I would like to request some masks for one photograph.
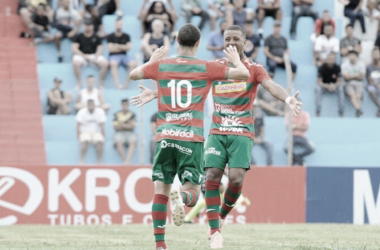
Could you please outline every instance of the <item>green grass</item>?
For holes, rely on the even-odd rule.
[[[249,225],[228,225],[223,228],[224,244],[224,249],[243,250],[274,250],[278,249],[285,250],[291,249],[304,250],[359,250],[380,249],[380,227],[367,225],[363,226],[328,224],[251,224]],[[119,225],[105,226],[52,226],[18,225],[7,227],[0,227],[0,249],[40,249],[82,249],[100,249],[147,250],[155,249],[151,226],[143,225],[129,225],[123,226]],[[169,225],[166,231],[166,240],[169,250],[199,250],[208,249],[208,241],[206,237],[207,225],[185,225],[178,227]]]

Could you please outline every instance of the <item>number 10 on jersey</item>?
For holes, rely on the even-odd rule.
[[[181,80],[176,83],[176,80],[172,80],[168,83],[168,87],[172,88],[171,89],[171,102],[172,108],[176,108],[178,106],[177,105],[182,108],[186,108],[190,106],[192,98],[192,85],[190,81],[186,80]],[[187,96],[187,98],[185,103],[182,102],[182,85],[187,91],[186,98]]]

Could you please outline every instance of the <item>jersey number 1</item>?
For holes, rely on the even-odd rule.
[[[172,108],[176,108],[178,106],[177,105],[182,108],[186,108],[190,106],[192,98],[192,84],[187,80],[181,80],[176,84],[176,80],[171,80],[168,84],[168,85],[171,89],[171,102]],[[183,84],[187,90],[187,99],[185,103],[182,102],[182,96],[181,92]]]

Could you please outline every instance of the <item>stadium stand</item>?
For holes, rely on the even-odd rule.
[[[76,83],[71,63],[71,41],[63,40],[62,49],[64,56],[64,63],[57,63],[57,53],[54,44],[41,44],[34,48],[29,46],[30,41],[17,38],[22,28],[21,19],[12,12],[11,16],[0,15],[0,42],[1,46],[0,63],[2,67],[0,74],[0,117],[0,145],[7,145],[6,150],[0,150],[0,158],[2,163],[10,162],[23,164],[32,163],[38,164],[45,163],[45,149],[46,151],[46,163],[54,165],[79,164],[79,144],[76,138],[76,125],[74,112],[68,116],[46,116],[46,93],[51,88],[54,77],[59,76],[63,79],[63,91],[71,91],[75,101],[76,95],[74,88]],[[281,5],[283,13],[282,33],[288,39],[291,57],[300,67],[294,83],[294,88],[301,91],[301,97],[304,104],[303,108],[312,116],[308,138],[315,144],[316,152],[308,158],[308,166],[378,166],[379,158],[375,158],[380,149],[380,133],[373,134],[380,125],[380,120],[374,116],[376,109],[366,91],[363,100],[363,118],[354,118],[355,111],[346,99],[345,118],[337,118],[337,97],[323,98],[321,117],[315,117],[315,98],[314,89],[317,79],[317,71],[312,62],[312,44],[310,37],[314,29],[312,18],[300,17],[297,27],[297,40],[290,40],[289,32],[292,6],[290,0],[283,0]],[[138,83],[131,83],[127,90],[116,90],[108,72],[105,82],[104,95],[105,101],[112,106],[107,114],[106,133],[106,140],[103,160],[103,164],[123,164],[113,145],[112,114],[119,110],[121,99],[139,94]],[[149,145],[151,133],[149,122],[152,115],[157,110],[156,103],[152,102],[139,109],[131,106],[131,110],[137,114],[137,122],[138,146],[131,164],[149,164]],[[121,1],[124,14],[125,31],[131,36],[133,47],[129,53],[135,58],[140,55],[141,33],[140,22],[136,17],[142,7],[134,1]],[[283,150],[286,138],[286,133],[283,118],[273,117],[266,117],[266,138],[274,143],[274,165],[286,165],[286,156]],[[315,0],[315,7],[320,15],[324,9],[330,10],[337,24],[336,35],[339,39],[343,37],[343,28],[347,21],[342,12],[336,11],[334,1]],[[200,59],[210,59],[211,53],[206,49],[208,35],[210,31],[208,24],[202,32],[202,39],[198,54]],[[116,15],[103,16],[104,31],[113,32]],[[274,80],[283,86],[286,86],[286,74],[284,70],[278,69]],[[267,17],[264,22],[264,38],[272,33],[273,19]],[[95,149],[90,146],[85,163],[96,163]],[[373,37],[367,37],[363,44],[363,54],[370,53]],[[265,164],[264,155],[260,148],[254,148],[258,165]],[[95,68],[85,68],[82,72],[83,78],[90,74],[99,75]],[[265,57],[261,46],[257,61],[266,66]],[[12,10],[16,9],[16,1],[8,0],[0,3],[12,6]],[[176,24],[176,31],[185,21],[181,15]],[[247,6],[255,10],[257,5],[256,1],[250,0]],[[205,123],[206,134],[210,125],[210,117],[206,116]],[[180,14],[180,1],[173,1],[178,14]],[[122,81],[126,78],[126,71],[122,69],[119,73]],[[149,80],[140,83],[148,87],[153,86]],[[199,22],[198,16],[191,19],[195,25]],[[170,54],[175,55],[176,48],[173,44]],[[103,55],[109,56],[106,48]],[[363,58],[370,59],[369,54]],[[255,20],[255,31],[258,24]],[[361,31],[355,27],[355,32]]]
[[[16,15],[17,1],[8,0],[0,2],[0,9],[4,9],[9,6],[8,13],[0,15],[0,89],[0,158],[2,164],[37,165],[46,163],[45,156],[41,108],[39,98],[39,93],[36,69],[37,64],[35,48],[29,46],[29,41],[17,38],[23,28],[20,18]]]

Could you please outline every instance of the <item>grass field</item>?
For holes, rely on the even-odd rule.
[[[315,249],[354,250],[359,249],[363,250],[380,249],[380,226],[362,226],[327,224],[252,224],[250,225],[226,225],[223,232],[225,242],[224,249],[249,250],[264,250],[289,249],[310,250]],[[150,226],[142,225],[131,225],[123,226],[119,225],[105,226],[36,226],[20,226],[0,227],[0,249],[40,249],[100,249],[149,250],[154,249],[152,230]],[[206,237],[206,225],[185,225],[178,227],[169,225],[166,230],[167,234],[166,239],[169,250],[198,250],[208,249],[208,241]]]

